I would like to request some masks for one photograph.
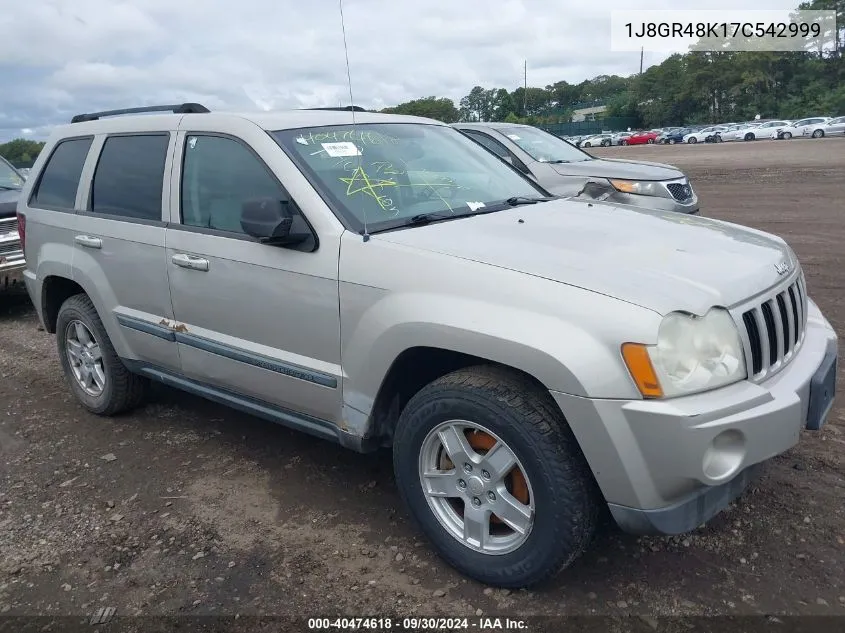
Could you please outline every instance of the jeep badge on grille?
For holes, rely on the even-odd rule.
[[[788,262],[784,261],[775,265],[775,269],[777,274],[781,276],[787,274],[790,270],[790,266]]]

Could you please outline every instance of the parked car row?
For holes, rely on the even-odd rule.
[[[845,136],[845,115],[836,118],[819,116],[795,120],[787,120],[781,119],[723,123],[718,125],[659,128],[648,130],[617,132],[606,131],[599,134],[580,136],[564,136],[563,139],[579,148],[601,147],[644,144],[717,143],[728,141],[749,141],[765,139],[820,138],[835,136]]]

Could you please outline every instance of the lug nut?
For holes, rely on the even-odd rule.
[[[467,486],[466,482],[462,479],[461,478],[458,482],[458,487],[462,489],[465,489]]]
[[[475,497],[474,499],[473,497],[473,505],[477,507],[481,505],[481,501],[479,498]]]
[[[495,494],[491,491],[490,490],[487,494],[489,501],[493,502],[497,499],[496,498]]]
[[[482,473],[482,477],[489,480],[491,477],[490,478],[490,474],[487,470],[483,470]]]
[[[465,463],[464,465],[464,469],[466,473],[472,472],[473,469],[471,464],[469,463]]]

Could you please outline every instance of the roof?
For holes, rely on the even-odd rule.
[[[354,120],[350,111],[328,110],[291,110],[289,111],[255,112],[220,112],[177,114],[133,114],[118,116],[110,116],[94,120],[67,124],[55,128],[54,135],[68,137],[107,133],[142,132],[176,130],[183,121],[194,123],[201,127],[204,121],[208,123],[251,123],[265,130],[274,130],[335,125],[349,125]],[[355,123],[407,123],[445,125],[439,121],[421,117],[363,112],[354,112]]]
[[[485,128],[500,129],[521,127],[525,128],[534,127],[529,125],[517,123],[499,122],[459,122],[450,124],[451,126],[456,127],[479,128]]]

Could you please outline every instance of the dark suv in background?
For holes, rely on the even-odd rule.
[[[16,205],[26,178],[7,161],[0,156],[0,290],[4,290],[11,285],[16,285],[22,281],[21,273],[25,265],[24,257],[19,236],[16,214]]]

